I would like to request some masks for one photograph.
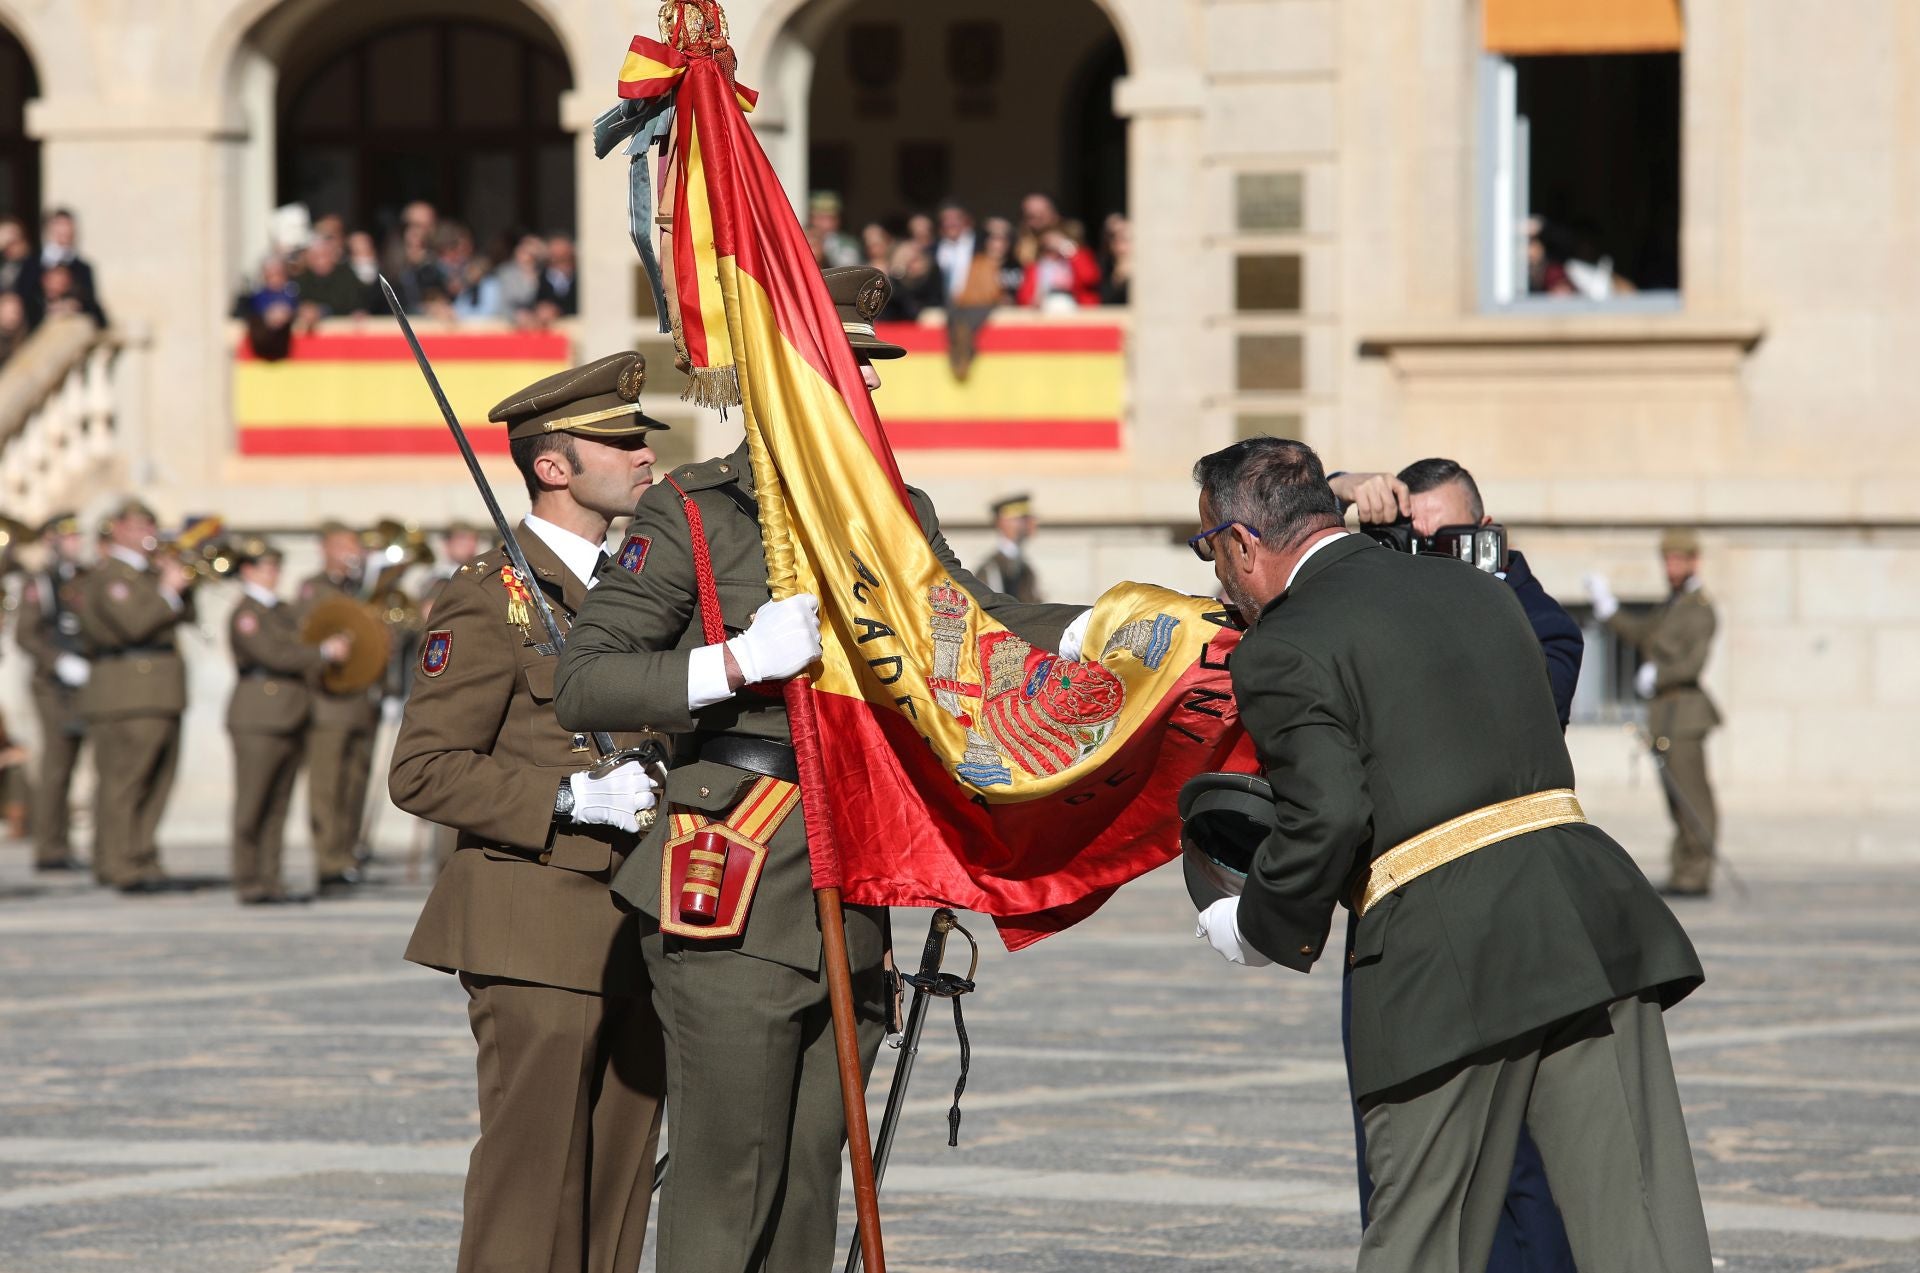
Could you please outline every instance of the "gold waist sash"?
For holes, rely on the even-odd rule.
[[[1356,915],[1362,915],[1385,896],[1437,868],[1490,845],[1543,828],[1588,821],[1572,789],[1554,789],[1511,799],[1468,812],[1404,841],[1375,859],[1354,889]]]

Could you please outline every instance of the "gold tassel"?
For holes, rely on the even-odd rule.
[[[742,395],[737,367],[732,365],[717,367],[694,368],[690,374],[689,384],[682,395],[682,400],[690,402],[697,406],[722,410],[742,405]]]

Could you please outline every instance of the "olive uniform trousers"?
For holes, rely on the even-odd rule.
[[[532,1270],[631,1273],[638,1268],[645,1239],[664,1090],[653,1007],[645,996],[606,996],[462,972],[459,979],[469,994],[469,1022],[476,1041],[481,1138],[471,1153],[457,1273],[528,1273]],[[527,1188],[528,1181],[546,1182],[546,1188]]]
[[[70,693],[47,689],[36,684],[33,696],[42,731],[32,812],[35,863],[41,865],[63,861],[71,856],[70,822],[72,781],[85,735]]]
[[[1481,1273],[1487,1266],[1523,1126],[1536,1141],[1580,1273],[1710,1273],[1712,1265],[1693,1163],[1657,997],[1652,991],[1592,1009],[1362,1101],[1367,1165],[1376,1185],[1358,1264],[1359,1273]]]
[[[181,725],[178,715],[114,717],[94,722],[90,729],[97,771],[94,858],[97,877],[109,886],[124,887],[162,878],[156,839],[157,828],[171,791],[178,762]]]
[[[288,812],[305,745],[301,733],[234,732],[233,737],[235,761],[235,805],[232,832],[232,874],[235,891],[244,900],[283,894],[282,858]]]
[[[310,725],[307,737],[310,820],[318,876],[323,878],[345,874],[357,867],[357,855],[371,773],[375,725],[349,724],[330,719],[317,719]]]
[[[793,1273],[828,1269],[833,1262],[841,1185],[844,1117],[825,976],[726,949],[664,935],[655,930],[641,941],[666,1039],[667,1081],[672,1103],[669,1148],[675,1159],[661,1198],[656,1254],[659,1269],[676,1273]],[[884,1030],[884,985],[882,968],[853,969],[863,1078],[870,1075]],[[675,1181],[691,1178],[723,1185],[698,1192],[674,1189]]]
[[[1704,734],[1670,737],[1662,754],[1666,771],[1663,789],[1675,830],[1671,841],[1669,886],[1680,891],[1705,891],[1710,888],[1718,833],[1717,809],[1708,775]]]

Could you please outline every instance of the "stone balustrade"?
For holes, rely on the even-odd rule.
[[[85,502],[124,482],[123,450],[116,432],[120,416],[115,382],[125,346],[114,331],[103,331],[83,315],[48,319],[0,370],[0,510],[32,525],[62,507]]]

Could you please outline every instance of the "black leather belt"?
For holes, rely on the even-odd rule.
[[[793,783],[800,781],[794,749],[788,744],[772,740],[733,734],[717,734],[696,739],[684,759],[709,761]]]
[[[265,667],[249,667],[239,673],[241,679],[258,680],[274,680],[295,681],[302,679],[296,675],[278,672]]]
[[[152,657],[164,654],[178,654],[178,648],[173,645],[141,645],[124,647],[108,651],[103,651],[95,655],[96,660],[139,657]]]

